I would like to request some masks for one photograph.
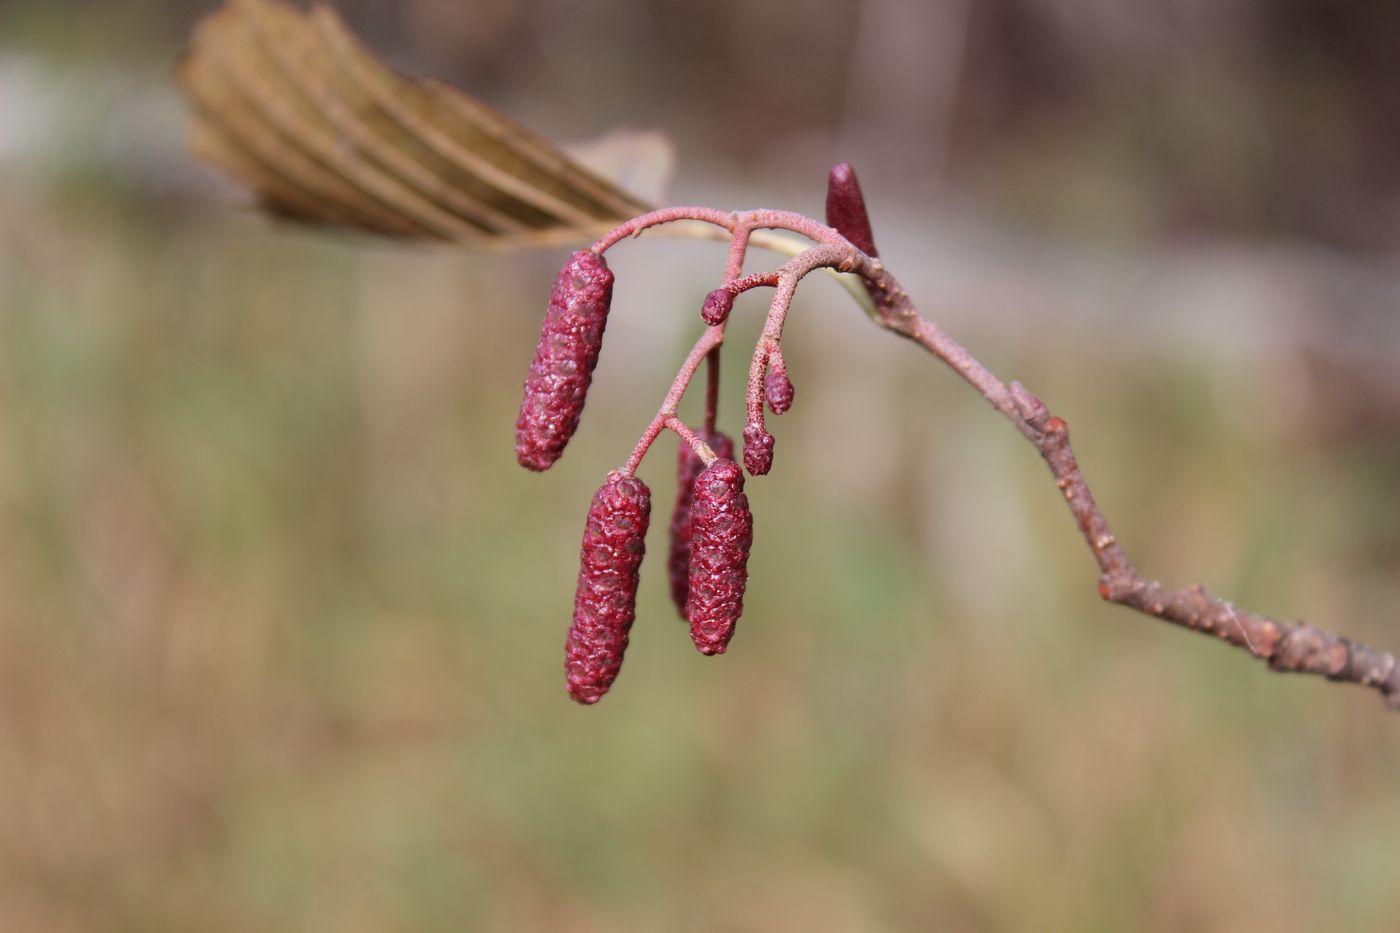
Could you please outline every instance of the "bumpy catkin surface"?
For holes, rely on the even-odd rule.
[[[599,357],[615,278],[602,256],[587,250],[575,252],[560,271],[553,286],[537,349],[524,384],[524,394],[516,427],[516,455],[521,465],[538,472],[547,469],[558,459],[578,425],[593,372]]]
[[[695,481],[704,468],[703,460],[683,441],[679,446],[677,468],[677,495],[670,526],[668,568],[671,597],[682,617],[686,619],[686,604],[689,586],[690,551],[692,535],[691,516]],[[734,453],[733,440],[721,431],[706,437],[706,442],[719,458],[732,460]]]
[[[747,580],[747,562],[752,543],[752,517],[744,490],[744,473],[732,459],[717,459],[699,475],[695,483],[691,518],[692,530],[687,609],[692,638],[698,650],[707,655],[724,653],[743,609],[743,597]]]
[[[594,704],[609,690],[620,669],[634,617],[640,566],[645,550],[645,537],[649,522],[651,502],[649,487],[639,479],[614,470],[592,498],[583,537],[573,619],[566,642],[566,677],[569,694],[580,704]]]

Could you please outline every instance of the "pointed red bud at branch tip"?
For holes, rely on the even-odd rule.
[[[832,167],[829,174],[826,207],[826,223],[833,228],[861,251],[872,257],[877,256],[873,235],[861,188],[853,168],[849,163],[841,162]]]

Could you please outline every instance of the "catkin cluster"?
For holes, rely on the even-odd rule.
[[[671,596],[682,616],[688,620],[695,647],[705,655],[724,653],[741,612],[753,520],[743,490],[743,472],[733,460],[735,445],[726,434],[716,431],[704,437],[713,459],[708,466],[694,448],[682,442],[677,461],[677,496],[671,520],[668,565]],[[640,478],[621,470],[610,473],[591,501],[583,535],[573,617],[566,641],[565,665],[568,694],[580,704],[594,704],[609,691],[620,670],[635,617],[639,575],[651,510],[651,491]],[[530,470],[546,470],[559,458],[580,421],[593,370],[598,362],[614,279],[601,255],[587,250],[574,253],[556,277],[534,359],[527,375],[516,430],[516,459]],[[774,410],[785,409],[781,384],[768,392]],[[746,455],[753,444],[746,433]]]
[[[690,356],[670,395],[624,468],[610,473],[591,501],[584,530],[573,617],[566,643],[566,677],[569,694],[581,704],[594,704],[609,690],[619,673],[635,616],[640,572],[651,509],[650,489],[634,473],[659,432],[668,427],[683,438],[677,461],[677,494],[671,519],[667,566],[671,599],[688,623],[695,648],[705,656],[725,653],[742,612],[754,521],[745,492],[745,469],[755,477],[771,471],[775,440],[764,424],[763,407],[780,416],[792,407],[795,392],[780,349],[781,322],[757,356],[750,376],[749,415],[742,432],[742,468],[735,461],[735,443],[714,428],[717,382],[711,382],[703,436],[681,424],[674,410],[701,357],[708,354],[710,379],[718,379],[718,352],[737,295],[754,287],[781,285],[782,272],[761,272],[740,278],[731,270],[724,285],[706,294],[699,314],[708,327],[703,354]],[[516,459],[530,470],[545,471],[557,461],[578,426],[593,373],[599,359],[615,278],[600,253],[623,237],[639,233],[646,214],[599,241],[597,249],[576,251],[556,276],[533,361],[527,374],[516,430]],[[834,166],[828,180],[827,219],[830,229],[870,257],[876,253],[860,187],[848,164]],[[735,223],[732,257],[742,258],[748,227]],[[793,230],[812,230],[795,222]]]
[[[583,536],[573,618],[566,642],[566,680],[569,693],[580,704],[594,704],[609,690],[620,670],[635,614],[640,568],[650,516],[650,492],[643,480],[614,470],[592,498]],[[741,612],[747,579],[747,561],[752,542],[752,518],[744,491],[743,471],[731,458],[719,458],[699,470],[700,457],[685,446],[678,469],[682,482],[672,520],[670,564],[672,596],[689,622],[692,641],[703,655],[724,653]],[[718,434],[714,447],[732,455],[732,442]]]

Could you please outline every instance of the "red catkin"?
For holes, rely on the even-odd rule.
[[[721,288],[708,293],[702,304],[701,311],[702,320],[708,325],[715,326],[724,322],[732,310],[735,300],[735,296],[728,288]]]
[[[592,374],[598,361],[615,279],[602,256],[589,250],[575,252],[556,277],[536,352],[524,383],[524,394],[516,427],[516,455],[521,465],[536,471],[546,470],[559,458],[579,423]]]
[[[756,476],[768,474],[772,465],[775,440],[759,421],[751,421],[746,426],[743,433],[744,444],[743,449],[744,463],[750,474]]]
[[[767,403],[774,414],[781,415],[785,413],[790,409],[795,397],[795,389],[785,370],[775,366],[768,373],[765,379],[765,395]]]
[[[841,162],[832,167],[829,174],[826,207],[827,223],[856,247],[871,257],[877,256],[873,235],[861,188],[853,168],[849,163]]]
[[[744,473],[732,459],[717,459],[699,475],[695,483],[691,518],[692,530],[687,613],[693,642],[702,655],[724,654],[742,612],[747,576],[747,562],[752,543],[752,517],[744,490]]]
[[[608,690],[619,673],[634,617],[640,567],[650,515],[650,489],[638,478],[613,470],[595,494],[590,505],[581,548],[581,563],[572,622],[566,642],[566,676],[569,695],[580,704],[595,704]]]
[[[682,441],[679,447],[677,467],[677,495],[670,528],[668,567],[671,596],[682,618],[686,618],[686,603],[689,590],[689,575],[692,528],[691,516],[695,482],[704,468],[704,463],[689,445]],[[734,442],[724,433],[716,432],[706,438],[706,442],[719,458],[732,460],[734,453]]]

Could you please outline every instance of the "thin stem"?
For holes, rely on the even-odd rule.
[[[716,347],[707,354],[707,376],[704,418],[704,429],[706,437],[712,437],[716,431],[720,378],[720,348]]]
[[[846,240],[834,229],[796,212],[761,209],[745,212],[726,212],[701,206],[679,206],[660,209],[644,214],[623,223],[593,244],[592,250],[601,254],[625,238],[637,236],[649,228],[681,221],[698,221],[732,232],[744,226],[750,230],[771,229],[787,230],[818,243],[833,245],[846,244]]]
[[[1198,633],[1213,635],[1266,661],[1272,671],[1315,674],[1376,689],[1389,708],[1400,710],[1400,666],[1394,656],[1304,623],[1287,623],[1237,609],[1231,602],[1208,595],[1199,585],[1176,592],[1138,574],[1095,501],[1072,450],[1067,425],[1019,383],[1004,384],[939,327],[919,313],[903,289],[878,261],[865,256],[856,272],[862,276],[878,310],[877,324],[913,341],[955,370],[1028,438],[1045,460],[1100,570],[1098,592],[1103,599]]]
[[[731,224],[722,218],[739,216],[703,208],[671,208],[635,219],[615,229],[590,248],[601,253],[623,239],[651,231],[682,238],[731,241]],[[799,237],[807,234],[792,229],[785,233],[772,231],[787,228],[771,227],[752,228],[747,243],[789,257],[798,256],[810,244],[787,233],[797,232]],[[831,271],[832,275],[873,321],[877,316],[877,309],[862,279],[854,275]],[[821,242],[830,242],[839,235],[833,228],[825,227]],[[822,227],[810,218],[801,217],[809,225],[808,230],[815,230]],[[705,212],[702,218],[689,212]],[[648,218],[647,223],[639,225],[640,221]]]
[[[707,356],[707,385],[704,416],[704,429],[706,437],[714,436],[717,426],[717,413],[720,383],[720,347],[716,346]],[[741,275],[753,227],[743,223],[736,223],[732,233],[723,281],[730,286]],[[728,320],[721,322],[718,326],[722,332]]]
[[[768,355],[768,367],[770,371],[777,372],[786,372],[786,365],[781,344],[779,343],[772,347]]]
[[[861,261],[874,262],[843,240],[841,245],[816,246],[795,257],[777,270],[776,288],[763,329],[755,347],[746,389],[746,414],[748,424],[764,425],[763,400],[764,379],[770,354],[779,347],[787,315],[798,284],[807,275],[819,268],[834,268],[844,272],[863,267]]]
[[[667,421],[674,418],[680,401],[700,364],[712,350],[716,349],[723,343],[723,327],[707,327],[690,351],[677,374],[660,408],[648,426],[622,469],[623,473],[630,476],[634,474],[651,445],[667,426]]]
[[[672,416],[665,419],[664,427],[673,431],[696,452],[707,467],[718,457],[702,437],[686,425],[678,417]]]
[[[753,226],[742,223],[736,223],[732,232],[731,242],[724,275],[724,283],[728,284],[733,282],[741,275]]]
[[[737,214],[704,207],[691,206],[665,208],[643,214],[620,225],[593,244],[592,251],[601,254],[625,238],[637,236],[649,228],[685,220],[690,220],[713,225],[729,231],[733,230],[737,220]]]
[[[749,290],[762,286],[773,287],[779,285],[780,275],[779,271],[753,273],[748,276],[728,282],[725,289],[735,297]]]

